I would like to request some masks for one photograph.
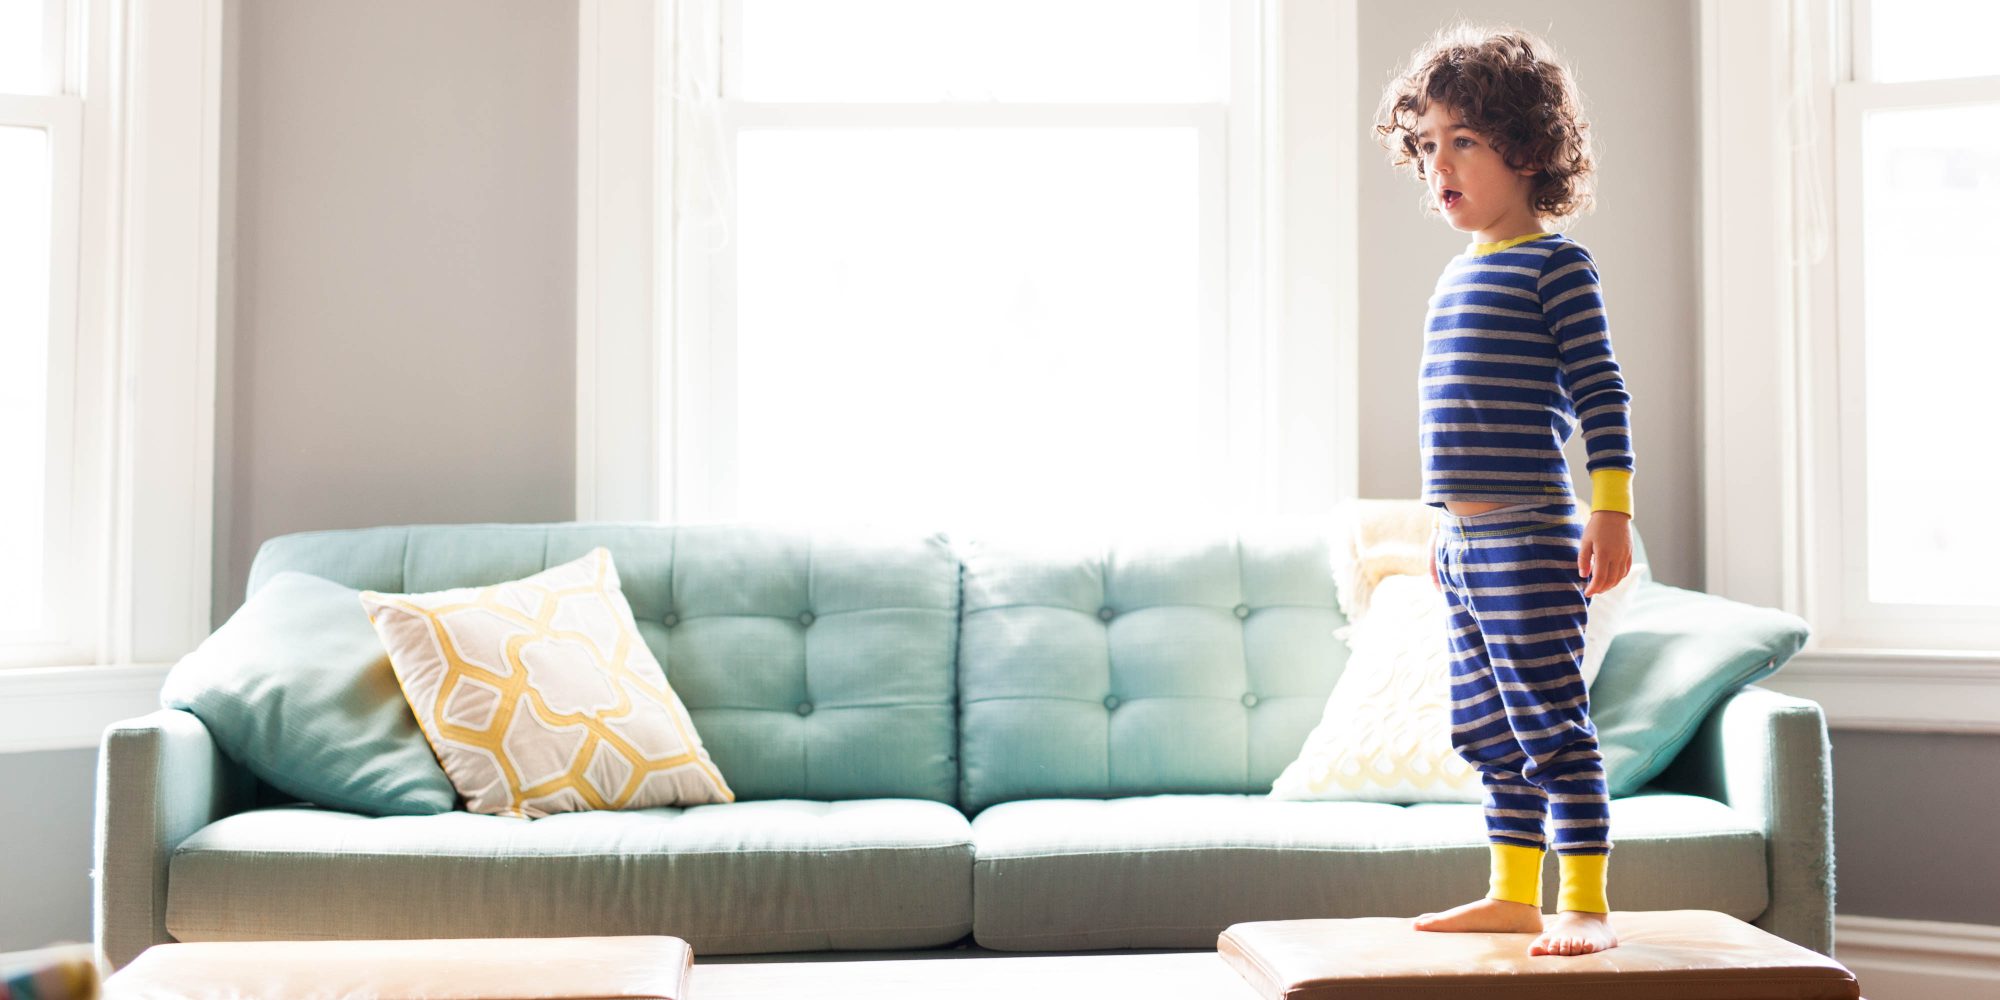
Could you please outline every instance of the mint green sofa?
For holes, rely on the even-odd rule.
[[[770,525],[564,524],[391,527],[303,533],[269,539],[254,558],[249,592],[286,569],[386,592],[426,591],[519,578],[605,545],[613,552],[637,621],[739,801],[684,809],[569,813],[528,821],[463,813],[371,817],[287,801],[224,755],[196,715],[169,708],[110,726],[101,744],[95,874],[98,939],[114,969],[157,941],[678,934],[700,954],[925,949],[967,942],[1001,951],[1211,947],[1222,928],[1242,920],[1418,914],[1482,895],[1489,859],[1480,805],[1272,801],[1265,793],[1315,725],[1346,658],[1325,533],[1273,530],[1110,545]],[[1717,909],[1830,955],[1833,911],[1830,746],[1819,706],[1752,685],[1727,691],[1657,778],[1612,802],[1614,909]],[[1804,642],[1804,621],[1646,580],[1627,620],[1652,634],[1757,625],[1774,667]],[[1544,897],[1556,898],[1556,865],[1548,865]]]

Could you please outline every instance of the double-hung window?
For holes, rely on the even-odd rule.
[[[0,594],[0,667],[88,661],[94,647],[86,593],[101,580],[91,572],[91,539],[75,514],[79,489],[77,457],[94,453],[77,428],[79,231],[83,119],[71,39],[78,37],[73,6],[60,0],[0,0],[0,471]]]
[[[693,0],[666,11],[609,0],[584,2],[579,294],[579,517],[919,524],[950,529],[1118,526],[1324,507],[1350,480],[1352,430],[1350,366],[1340,366],[1351,255],[1335,230],[1349,220],[1353,95],[1351,6],[1236,0]],[[634,37],[651,33],[657,56],[642,64]],[[656,142],[631,138],[651,120]]]
[[[2000,313],[1990,292],[2000,259],[2000,55],[1990,41],[2000,29],[2000,6],[1933,0],[1844,0],[1824,40],[1832,91],[1830,196],[1832,249],[1806,286],[1821,317],[1814,323],[1813,427],[1817,429],[1817,519],[1813,581],[1822,598],[1816,623],[1826,646],[1971,651],[2000,649],[2000,539],[1983,512],[2000,494],[2000,445],[1995,438],[1996,373],[2000,373]]]

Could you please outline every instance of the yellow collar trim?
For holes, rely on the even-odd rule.
[[[1556,235],[1549,232],[1538,232],[1501,241],[1478,243],[1473,245],[1470,252],[1472,256],[1480,256],[1500,251],[1519,244]]]

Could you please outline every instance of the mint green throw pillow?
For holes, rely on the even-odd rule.
[[[1634,593],[1590,690],[1591,714],[1606,768],[1610,796],[1632,795],[1671,764],[1713,709],[1737,689],[1772,674],[1803,646],[1810,632],[1807,621],[1783,611],[1648,581]]]
[[[321,806],[371,815],[435,814],[454,810],[456,792],[423,736],[355,589],[302,572],[286,571],[274,576],[218,629],[170,670],[161,689],[161,705],[196,714],[226,754],[277,790]]]

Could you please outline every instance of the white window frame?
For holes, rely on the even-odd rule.
[[[78,319],[77,298],[83,132],[83,102],[63,84],[66,46],[57,46],[63,61],[50,60],[54,92],[42,95],[0,94],[0,126],[36,128],[45,132],[51,168],[50,264],[48,277],[44,484],[44,563],[41,584],[48,603],[43,628],[0,644],[0,668],[84,660],[91,646],[92,623],[87,612],[93,596],[93,545],[86,519],[74,517],[74,505],[91,486],[88,467],[77,460],[89,456],[88,442],[80,441],[73,425],[80,380],[77,376]],[[53,38],[61,38],[66,8],[50,5]]]
[[[1838,300],[1828,304],[1837,341],[1839,395],[1823,394],[1815,419],[1822,427],[1838,428],[1818,453],[1827,471],[1821,486],[1838,492],[1839,514],[1822,519],[1817,551],[1839,551],[1844,558],[1817,566],[1815,583],[1826,599],[1821,609],[1830,647],[1864,649],[1916,645],[1913,636],[1931,637],[1925,645],[1940,652],[2000,659],[2000,609],[1875,603],[1867,599],[1866,479],[1863,474],[1866,407],[1862,365],[1865,334],[1863,254],[1862,127],[1864,115],[1877,110],[1936,107],[1978,103],[2000,104],[2000,77],[1887,83],[1871,81],[1869,0],[1845,0],[1850,6],[1851,73],[1832,66],[1832,130],[1835,154],[1833,217],[1838,281],[1829,282],[1824,268],[1812,272],[1815,295],[1823,295],[1831,284]]]
[[[67,426],[51,425],[52,449],[59,448],[68,529],[51,540],[50,557],[71,574],[72,629],[52,644],[0,653],[0,753],[97,746],[106,724],[156,709],[160,679],[171,664],[209,632],[212,540],[223,0],[195,0],[167,7],[138,0],[75,0],[65,9],[63,102],[79,135],[69,201],[55,231],[68,233],[56,272],[65,273],[51,353],[53,390],[71,406]]]
[[[1708,591],[1803,616],[1814,629],[1803,651],[1763,685],[1818,701],[1836,728],[1924,732],[2000,732],[2000,650],[1917,648],[1909,628],[1936,626],[1937,611],[1863,615],[1844,597],[1861,543],[1857,525],[1854,374],[1838,368],[1859,346],[1858,275],[1853,228],[1859,199],[1856,124],[1862,109],[1943,95],[1931,85],[1854,84],[1847,33],[1866,12],[1866,0],[1787,0],[1769,5],[1703,0],[1701,9],[1704,226],[1704,489]]]
[[[1250,109],[1227,122],[1211,108],[1180,105],[1014,105],[1000,108],[830,105],[733,106],[729,124],[856,122],[1029,124],[1143,120],[1194,123],[1203,130],[1203,168],[1226,177],[1227,218],[1260,220],[1229,228],[1226,253],[1209,258],[1210,236],[1226,226],[1212,209],[1204,219],[1204,367],[1214,382],[1204,393],[1204,426],[1215,428],[1205,451],[1234,471],[1236,509],[1274,516],[1313,516],[1356,489],[1358,444],[1354,170],[1358,131],[1354,0],[1230,0],[1232,108]],[[687,146],[675,143],[688,118],[663,115],[666,96],[696,68],[673,63],[675,32],[709,32],[697,3],[677,4],[665,13],[643,0],[582,0],[580,7],[577,517],[581,520],[719,520],[733,517],[732,345],[728,318],[704,290],[729,275],[702,275],[676,246],[671,225],[674,186],[689,184]],[[711,42],[709,65],[721,64],[716,36]]]

